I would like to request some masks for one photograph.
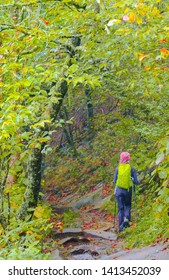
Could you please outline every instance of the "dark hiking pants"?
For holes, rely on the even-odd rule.
[[[119,231],[120,233],[123,229],[124,222],[124,218],[127,218],[130,222],[131,220],[131,207],[132,191],[132,187],[128,190],[121,188],[117,187],[116,192],[116,198],[118,205],[118,223]]]

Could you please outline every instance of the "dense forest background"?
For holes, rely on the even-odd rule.
[[[117,1],[101,0],[79,1],[65,0],[61,1],[35,0],[0,0],[0,197],[0,259],[48,259],[48,254],[44,252],[45,240],[53,227],[51,207],[45,196],[50,187],[63,189],[67,188],[71,191],[78,191],[80,195],[88,192],[102,182],[105,186],[104,195],[110,195],[114,188],[112,183],[114,170],[118,163],[120,152],[126,150],[131,153],[131,163],[137,170],[140,183],[137,189],[137,209],[139,216],[136,227],[128,231],[127,236],[131,246],[147,244],[159,237],[169,238],[169,132],[168,128],[169,114],[169,86],[168,82],[169,68],[169,1],[157,0]],[[113,201],[105,205],[106,211],[113,211]]]

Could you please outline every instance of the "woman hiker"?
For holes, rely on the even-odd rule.
[[[127,152],[122,152],[120,155],[120,161],[118,166],[115,171],[113,184],[114,182],[115,186],[115,194],[118,205],[118,228],[120,233],[124,228],[125,228],[130,226],[129,222],[131,221],[131,208],[132,192],[132,188],[133,184],[138,184],[137,174],[136,173],[136,169],[130,166],[130,154]]]

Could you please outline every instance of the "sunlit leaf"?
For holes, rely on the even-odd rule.
[[[38,206],[38,208],[37,206],[34,212],[34,216],[37,218],[39,218],[43,217],[44,211],[45,210],[42,206]]]
[[[129,16],[129,22],[132,23],[135,21],[135,13],[133,12],[131,12]]]

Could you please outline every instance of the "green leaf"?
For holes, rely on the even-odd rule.
[[[43,128],[46,122],[47,123],[51,123],[51,121],[49,120],[42,120],[31,126],[33,128],[42,127]]]
[[[167,178],[167,174],[165,170],[161,170],[158,174],[159,174],[160,179],[166,179]]]

